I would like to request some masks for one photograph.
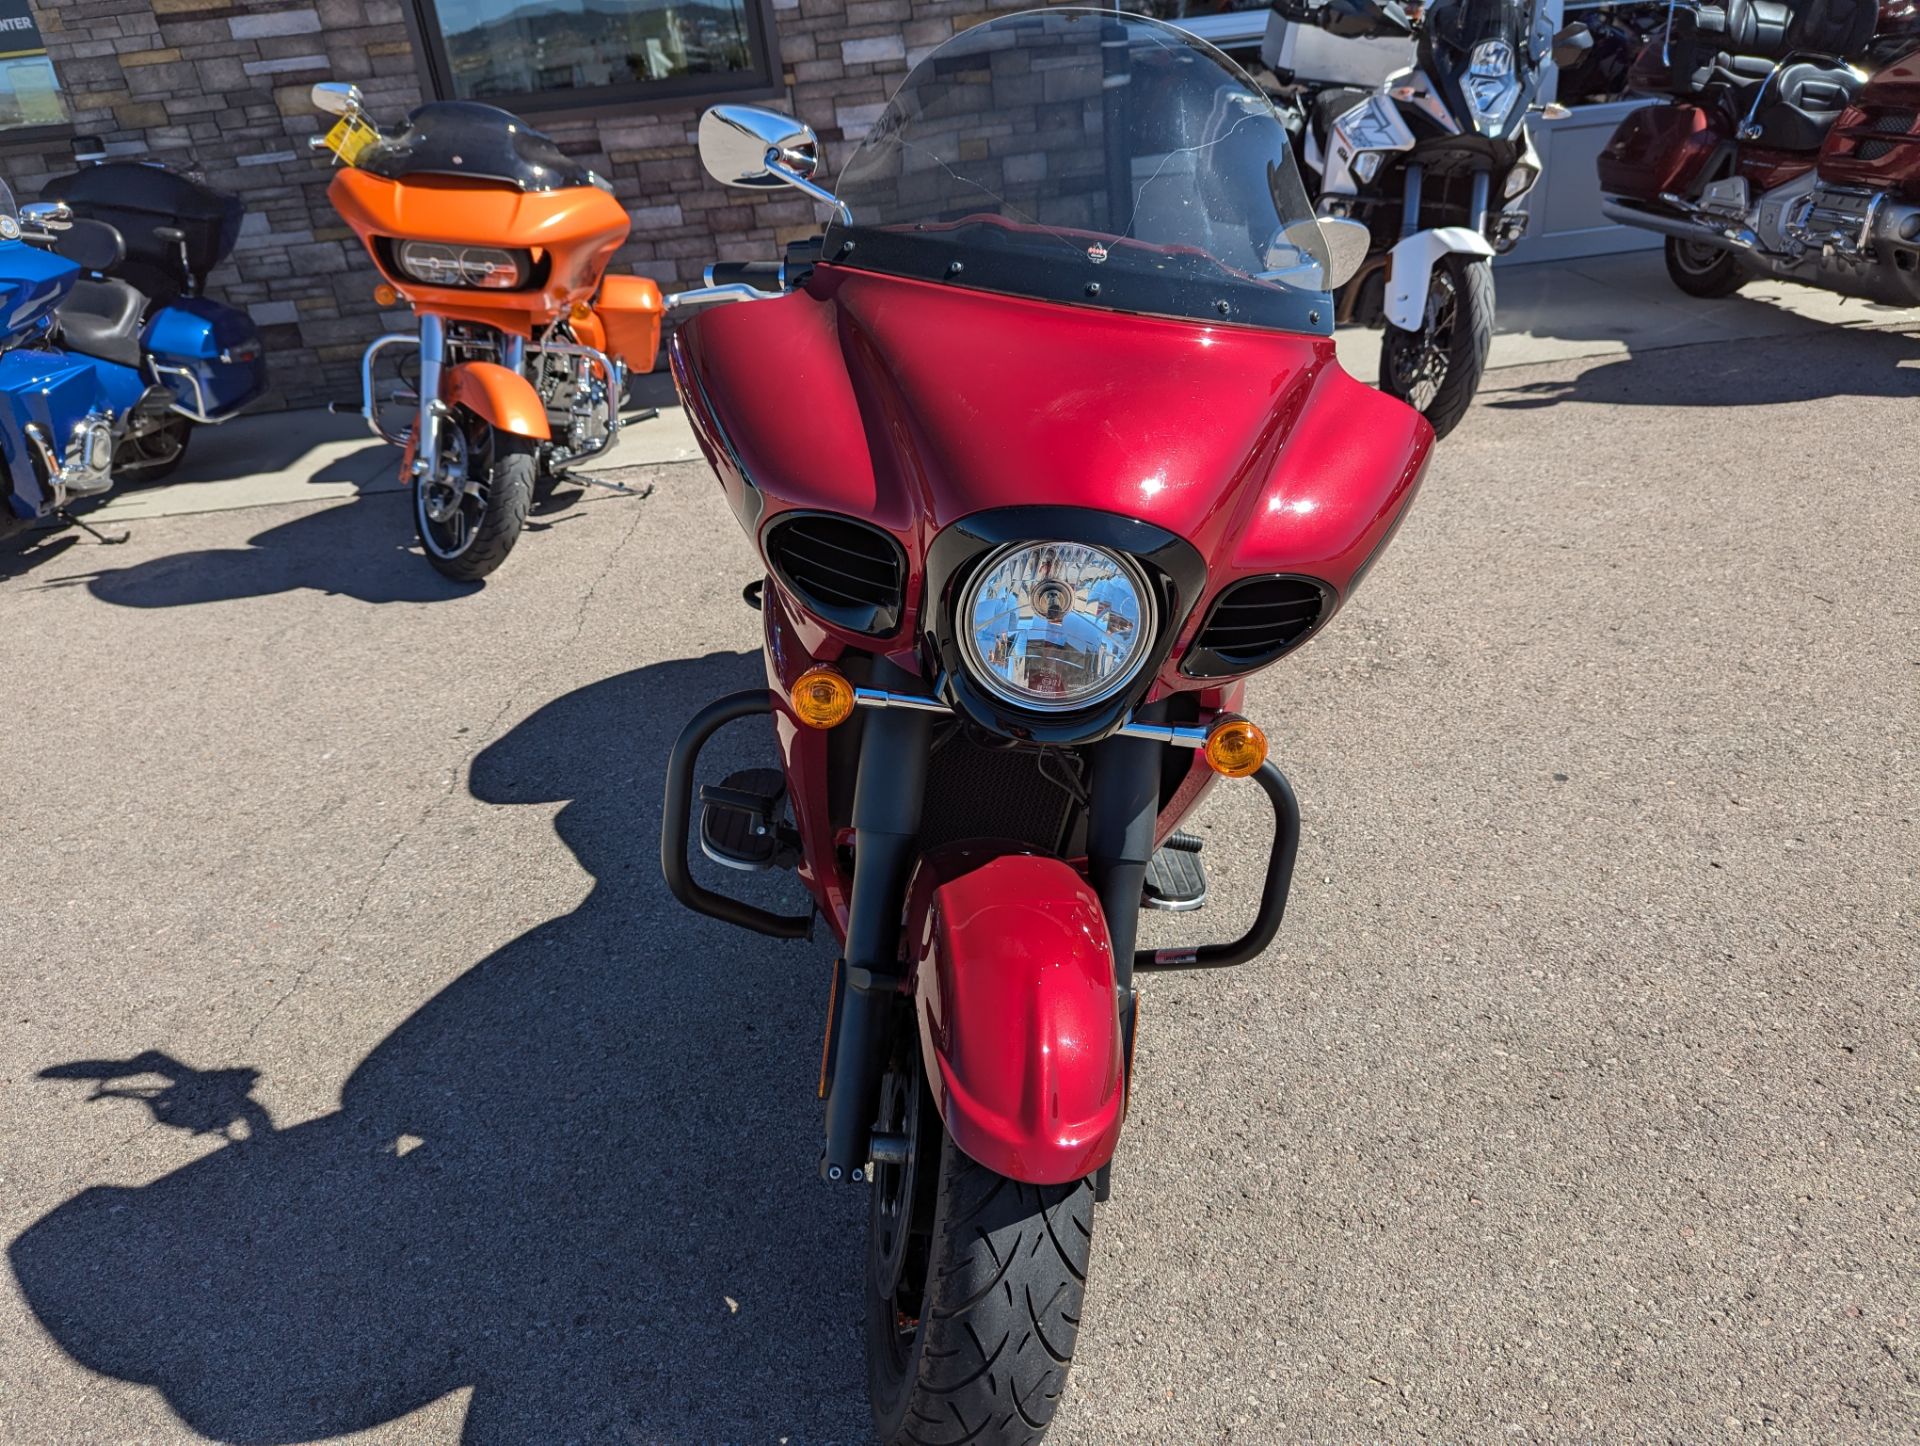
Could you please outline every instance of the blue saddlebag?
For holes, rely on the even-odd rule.
[[[202,297],[180,297],[157,311],[147,323],[141,340],[157,380],[172,390],[178,403],[190,414],[204,414],[208,420],[223,420],[263,393],[266,387],[265,350],[257,329],[245,313]]]

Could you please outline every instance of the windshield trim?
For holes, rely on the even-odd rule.
[[[1119,266],[1090,282],[1084,257],[1067,252],[1003,251],[971,244],[964,234],[980,223],[947,223],[912,228],[835,226],[838,243],[823,259],[828,264],[1034,300],[1158,317],[1204,325],[1233,325],[1327,336],[1334,331],[1330,293],[1271,287],[1238,275],[1203,253],[1151,251],[1157,264],[1151,273]],[[1135,244],[1114,240],[1112,247]]]

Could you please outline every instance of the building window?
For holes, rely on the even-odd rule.
[[[537,110],[770,90],[774,81],[768,0],[416,0],[435,90],[444,98],[486,101],[512,109]]]
[[[28,0],[0,0],[0,131],[65,125],[69,118],[53,67]]]

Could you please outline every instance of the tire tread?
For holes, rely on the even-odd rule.
[[[1439,263],[1449,269],[1456,286],[1457,319],[1447,370],[1434,399],[1424,413],[1438,438],[1448,435],[1463,420],[1486,370],[1491,348],[1495,315],[1495,293],[1491,262],[1482,258],[1450,254]],[[1390,351],[1396,336],[1410,335],[1389,324],[1383,344],[1380,367],[1381,389],[1394,395]]]
[[[441,558],[426,543],[423,507],[418,482],[413,483],[416,530],[427,560],[440,574],[457,581],[478,581],[489,575],[503,563],[520,536],[531,504],[537,466],[534,444],[511,434],[495,432],[495,450],[487,505],[474,541],[456,558]]]
[[[1008,1179],[973,1161],[946,1138],[939,1172],[936,1233],[950,1243],[947,1258],[935,1260],[923,1306],[920,1348],[913,1354],[913,1374],[893,1420],[877,1419],[881,1436],[893,1446],[1032,1446],[1043,1435],[1061,1398],[1076,1341],[1091,1250],[1092,1179],[1042,1187]]]

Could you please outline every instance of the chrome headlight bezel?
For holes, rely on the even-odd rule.
[[[1160,631],[1159,605],[1156,591],[1141,565],[1128,554],[1089,542],[1045,538],[1005,543],[984,557],[971,573],[958,598],[953,629],[961,661],[969,679],[1000,701],[1017,709],[1043,715],[1065,715],[1085,712],[1113,698],[1138,680],[1156,654]],[[1054,547],[1082,549],[1112,564],[1133,595],[1139,614],[1133,625],[1136,635],[1125,662],[1094,687],[1050,702],[1007,683],[980,654],[972,620],[982,589],[1009,561],[1023,554]]]

